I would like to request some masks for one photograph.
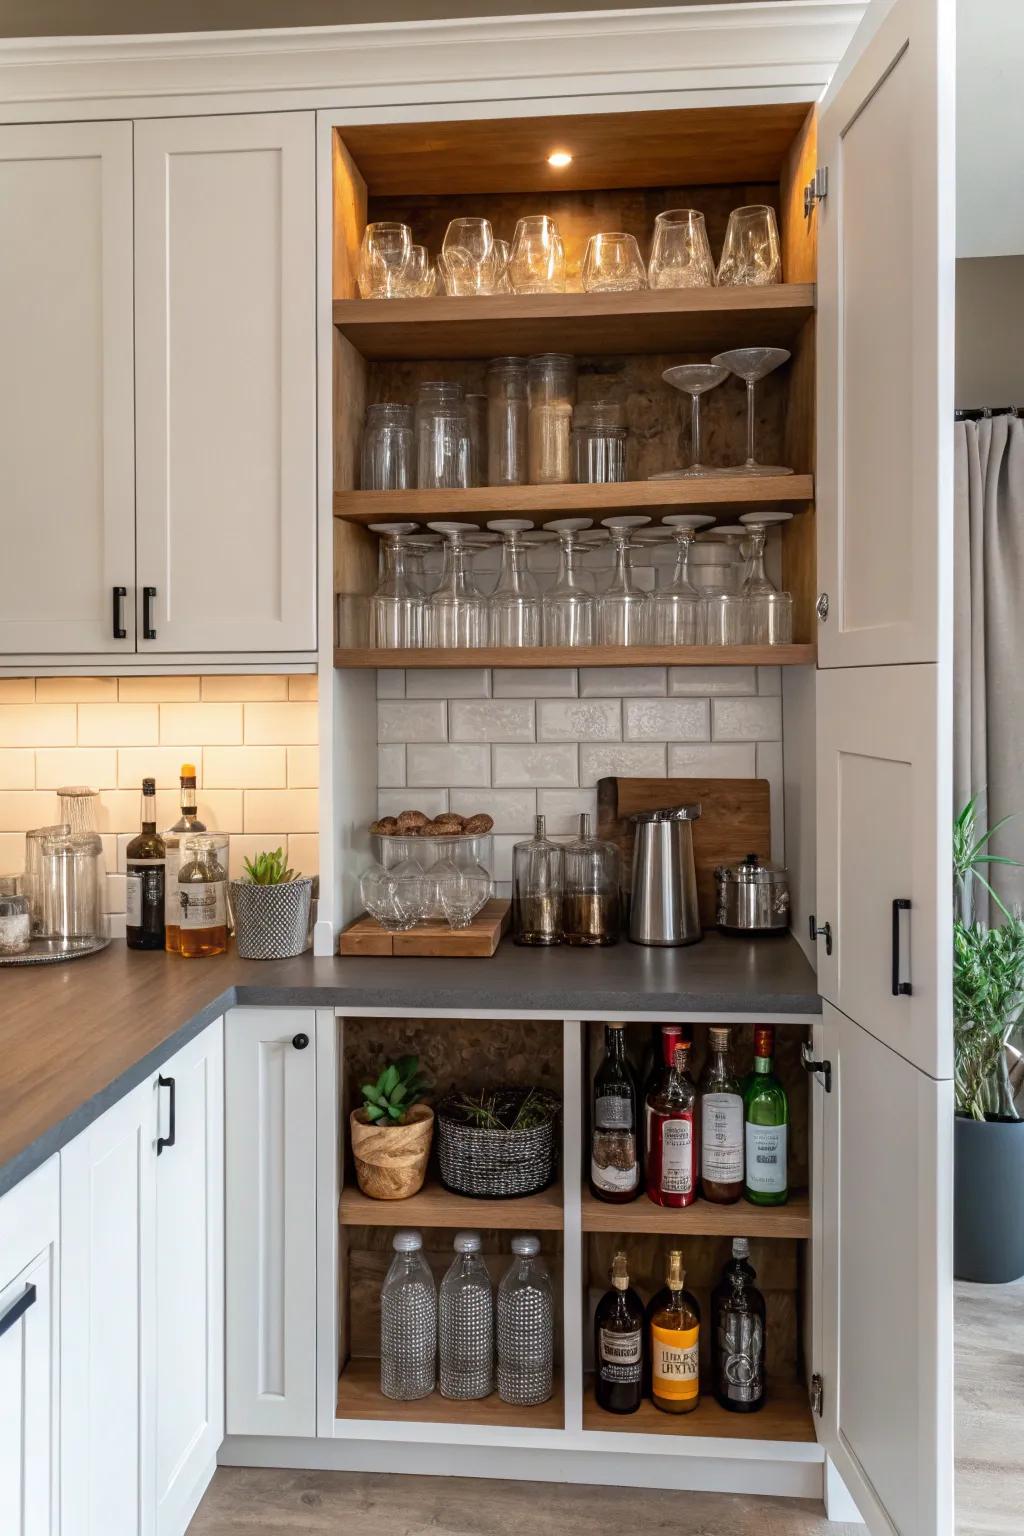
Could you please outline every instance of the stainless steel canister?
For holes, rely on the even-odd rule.
[[[718,866],[715,871],[717,904],[716,909],[716,924],[723,932],[740,934],[783,933],[789,930],[790,898],[787,870],[761,862],[758,854],[750,854],[736,866]]]
[[[701,816],[701,805],[686,805],[637,813],[628,818],[635,823],[629,935],[632,942],[653,946],[680,946],[696,942],[701,938],[691,824]]]

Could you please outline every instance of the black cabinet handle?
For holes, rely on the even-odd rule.
[[[35,1302],[37,1298],[36,1285],[29,1283],[19,1297],[11,1304],[0,1318],[0,1336],[6,1333]]]
[[[169,1132],[167,1137],[158,1137],[156,1145],[157,1156],[159,1156],[164,1148],[174,1146],[176,1137],[176,1091],[174,1078],[158,1075],[158,1087],[168,1087],[170,1091],[169,1104]]]
[[[892,903],[892,996],[912,996],[912,983],[900,981],[900,912],[911,910],[911,900],[904,898],[895,898]]]
[[[123,586],[113,586],[112,591],[112,634],[115,639],[127,639],[127,631],[124,625],[123,605],[127,595],[127,588]]]
[[[295,1035],[292,1040],[293,1047],[298,1050],[303,1050],[309,1046],[309,1038],[307,1034],[299,1032]]]
[[[152,606],[157,594],[157,589],[152,586],[145,586],[143,590],[143,639],[156,639],[156,631],[153,626],[152,613]]]

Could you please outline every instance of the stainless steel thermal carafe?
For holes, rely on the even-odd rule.
[[[636,813],[629,818],[635,825],[629,936],[632,942],[652,946],[680,946],[694,943],[701,938],[691,825],[702,814],[700,805],[687,805]]]

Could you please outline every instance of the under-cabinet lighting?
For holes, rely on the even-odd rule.
[[[547,158],[547,162],[552,168],[559,169],[565,168],[572,163],[573,156],[569,152],[562,150],[555,150]]]

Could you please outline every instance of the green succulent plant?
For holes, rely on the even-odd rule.
[[[375,1083],[364,1083],[360,1090],[367,1119],[373,1123],[401,1125],[405,1122],[408,1111],[423,1099],[426,1082],[420,1071],[419,1056],[409,1055],[389,1064],[383,1069]]]
[[[280,847],[272,852],[257,853],[254,859],[244,858],[245,872],[250,882],[257,885],[266,886],[278,885],[292,882],[300,877],[287,865],[283,851]]]

